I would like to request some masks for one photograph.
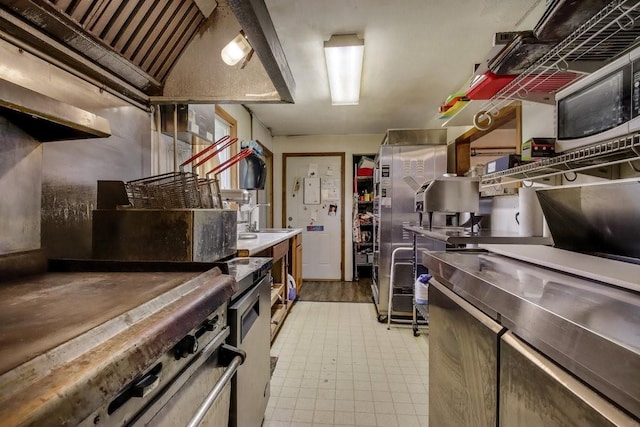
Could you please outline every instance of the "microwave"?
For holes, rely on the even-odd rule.
[[[640,47],[635,49],[561,91],[556,94],[556,152],[562,152],[620,137],[640,129]]]

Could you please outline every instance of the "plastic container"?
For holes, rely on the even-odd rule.
[[[289,301],[293,301],[296,299],[297,287],[295,280],[291,274],[287,274],[287,291],[288,299]]]
[[[428,283],[432,276],[428,274],[421,274],[415,281],[414,295],[415,303],[418,304],[428,304]]]

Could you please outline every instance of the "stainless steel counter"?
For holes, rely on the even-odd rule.
[[[302,233],[302,228],[297,228],[295,229],[272,229],[272,231],[268,229],[262,230],[256,233],[257,237],[254,239],[239,239],[237,242],[237,249],[239,253],[247,253],[247,256],[253,256],[279,243],[289,239],[298,234]]]
[[[636,417],[640,419],[640,293],[610,286],[486,252],[425,252],[421,258],[435,279],[478,308],[567,370],[574,374]]]
[[[514,233],[498,232],[493,232],[489,230],[480,230],[473,233],[461,227],[433,227],[432,229],[415,226],[404,226],[403,229],[424,237],[452,245],[475,244],[520,244],[549,245],[553,243],[550,237],[535,236],[531,237],[524,237]]]

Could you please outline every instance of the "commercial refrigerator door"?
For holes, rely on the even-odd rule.
[[[505,331],[503,327],[441,284],[432,279],[429,290],[429,314],[430,318],[429,343],[429,425],[443,427],[496,427],[497,413],[498,355],[499,336]]]
[[[511,332],[507,332],[500,339],[500,379],[499,390],[500,396],[499,425],[504,427],[521,425],[529,427],[638,426],[637,422],[632,419],[560,367],[519,339]]]

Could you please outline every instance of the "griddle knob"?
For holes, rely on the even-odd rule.
[[[213,319],[207,320],[203,323],[203,327],[208,331],[213,331],[217,326],[219,322],[219,317],[220,316],[216,315],[212,318]]]
[[[176,360],[181,358],[186,357],[190,354],[194,354],[198,349],[198,341],[196,337],[192,335],[186,335],[182,340],[178,342],[174,348],[174,353]]]

